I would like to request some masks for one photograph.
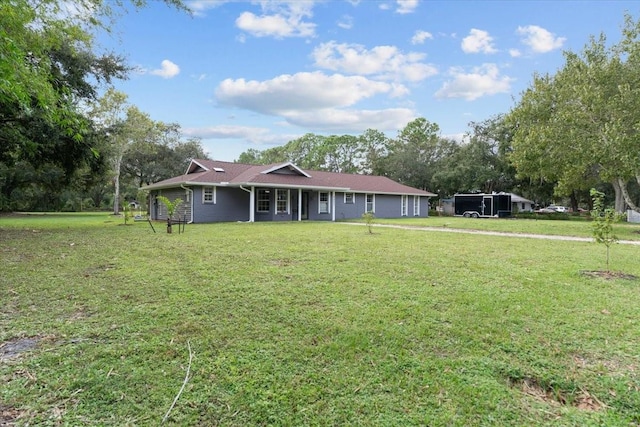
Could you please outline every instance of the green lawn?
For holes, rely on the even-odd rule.
[[[382,219],[375,219],[378,224],[399,224],[411,226],[439,227],[460,229],[483,230],[513,233],[555,235],[585,237],[592,237],[591,222],[583,218],[574,218],[570,220],[520,219],[496,219],[492,218],[480,219],[457,217],[443,217],[433,216],[428,218]],[[640,240],[640,224],[634,224],[623,222],[614,224],[614,232],[619,239],[626,240]]]
[[[369,235],[365,227],[316,222],[255,224],[235,223],[186,226],[186,233],[167,235],[159,222],[154,233],[146,222],[125,226],[108,214],[0,217],[0,416],[22,425],[159,425],[181,388],[192,351],[189,379],[165,425],[374,425],[487,426],[491,425],[626,426],[640,424],[640,354],[638,350],[640,281],[589,278],[579,272],[604,268],[605,248],[594,243],[541,240],[381,228]],[[640,246],[614,245],[611,268],[640,277]],[[24,337],[37,340],[37,347],[9,359],[7,349]],[[475,224],[492,227],[501,221],[476,220]],[[430,226],[441,218],[407,222]],[[589,223],[577,223],[585,227],[575,234],[589,236]],[[550,229],[558,221],[543,221]]]

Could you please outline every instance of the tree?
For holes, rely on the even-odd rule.
[[[376,175],[384,175],[385,172],[384,161],[388,155],[390,140],[384,133],[374,129],[367,129],[358,139],[359,145],[363,151],[363,160],[360,166],[361,173]]]
[[[134,126],[129,120],[133,121],[138,119],[137,108],[127,105],[127,95],[112,88],[110,88],[99,101],[94,106],[90,113],[94,121],[102,130],[106,136],[109,144],[106,148],[103,153],[109,160],[112,170],[112,178],[114,187],[113,214],[118,216],[120,207],[120,177],[122,161],[125,153],[130,145],[130,138],[127,132],[132,130]],[[129,114],[130,109],[132,113]]]
[[[389,141],[388,153],[382,162],[382,174],[404,184],[418,188],[425,189],[431,188],[433,183],[433,177],[437,169],[438,162],[444,158],[451,144],[439,136],[440,130],[438,125],[430,122],[424,118],[419,118],[407,124],[398,134],[398,138]]]
[[[592,231],[595,241],[606,246],[606,262],[607,272],[609,272],[610,249],[611,245],[617,242],[618,238],[613,233],[613,224],[619,220],[619,216],[614,209],[606,208],[604,202],[604,194],[593,187],[590,191],[593,201],[593,208],[591,211],[591,215],[593,220],[592,225]]]
[[[516,185],[515,170],[511,165],[507,157],[511,143],[511,129],[506,125],[503,115],[498,115],[481,122],[470,122],[471,129],[466,138],[466,142],[458,143],[451,143],[450,147],[440,149],[443,155],[433,178],[434,182],[433,190],[438,192],[442,195],[451,195],[457,192],[483,192],[487,193],[504,191],[511,192]]]
[[[267,164],[283,162],[291,162],[304,169],[308,169],[344,173],[356,173],[360,171],[363,163],[365,150],[358,137],[347,135],[337,135],[325,136],[309,133],[284,145],[261,151],[254,149],[250,149],[242,153],[237,162],[249,164]]]
[[[59,0],[12,0],[0,2],[0,168],[2,187],[0,191],[0,209],[7,210],[16,206],[18,193],[24,193],[31,184],[19,179],[20,169],[26,165],[37,171],[44,165],[51,165],[63,172],[58,181],[59,190],[71,182],[76,171],[92,165],[98,151],[87,135],[92,133],[91,122],[84,117],[82,104],[94,101],[100,85],[109,83],[114,79],[126,77],[128,69],[121,57],[109,52],[96,52],[93,40],[97,31],[108,30],[113,16],[113,6],[123,3],[104,0],[75,0],[71,9],[70,2]],[[165,0],[165,3],[187,10],[180,0]],[[144,0],[132,0],[136,7],[144,7]]]
[[[262,156],[262,152],[259,150],[253,148],[249,148],[249,149],[241,153],[236,161],[237,163],[248,164],[253,164],[258,165],[263,164],[261,160]]]
[[[608,48],[606,44],[606,37],[592,38],[581,53],[565,52],[565,65],[554,75],[535,75],[532,86],[524,92],[520,101],[509,114],[508,119],[515,130],[511,158],[520,176],[556,183],[555,194],[568,196],[579,190],[583,191],[602,181],[611,183],[616,193],[616,211],[623,211],[625,203],[640,212],[628,191],[629,180],[634,179],[640,183],[640,139],[636,137],[639,130],[637,114],[640,108],[640,24],[627,15],[621,41]]]
[[[167,233],[172,234],[172,224],[173,216],[182,203],[182,199],[178,198],[172,201],[164,196],[158,196],[157,199],[166,207],[167,211]]]

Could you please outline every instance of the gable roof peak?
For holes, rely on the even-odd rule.
[[[291,162],[285,162],[287,163],[277,164],[265,170],[261,171],[262,174],[268,174],[276,172],[280,170],[286,169],[293,172],[296,174],[311,178],[311,176],[306,172]]]

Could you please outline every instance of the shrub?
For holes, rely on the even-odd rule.
[[[362,216],[368,228],[369,234],[373,234],[372,228],[374,221],[375,217],[374,212],[370,211],[371,212],[365,212]]]

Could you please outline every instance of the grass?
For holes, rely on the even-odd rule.
[[[581,275],[579,270],[604,268],[604,248],[592,243],[524,239],[392,229],[376,229],[324,223],[217,224],[188,226],[184,234],[153,233],[146,222],[124,227],[107,214],[89,215],[0,217],[0,252],[3,268],[0,278],[0,343],[13,343],[25,337],[38,339],[37,348],[0,362],[0,413],[14,413],[17,425],[159,425],[183,382],[189,358],[187,341],[194,352],[190,379],[165,424],[170,425],[430,425],[472,426],[491,425],[632,425],[640,423],[640,391],[637,308],[639,281],[590,279]],[[639,276],[638,246],[616,245],[612,249],[612,268]]]
[[[562,221],[558,220],[514,219],[497,219],[491,218],[479,219],[445,216],[434,216],[427,218],[380,219],[374,221],[380,224],[400,224],[410,226],[443,227],[459,229],[482,230],[514,233],[588,237],[592,237],[591,222],[584,219],[575,219]],[[614,225],[614,233],[622,240],[640,240],[640,224],[619,222]]]

